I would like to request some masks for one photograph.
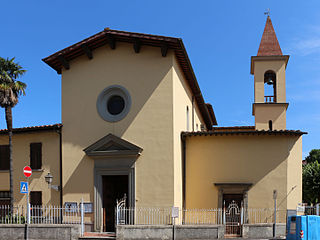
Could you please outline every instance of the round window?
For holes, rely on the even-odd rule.
[[[110,122],[114,122],[119,121],[125,117],[128,113],[130,109],[131,103],[131,99],[129,93],[124,87],[118,85],[114,85],[109,87],[108,87],[102,91],[98,97],[97,102],[97,109],[100,116],[103,119]]]
[[[115,95],[110,97],[107,103],[107,109],[109,113],[113,115],[117,115],[121,113],[124,110],[125,106],[125,101],[121,96]]]

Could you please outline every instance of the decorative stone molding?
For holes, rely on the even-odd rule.
[[[128,91],[123,87],[119,85],[113,85],[106,88],[99,94],[96,105],[98,113],[103,120],[110,122],[116,122],[121,120],[129,113],[131,106],[131,97]],[[124,102],[124,107],[122,111],[118,114],[111,114],[108,110],[108,102],[113,96],[118,96],[122,98]]]

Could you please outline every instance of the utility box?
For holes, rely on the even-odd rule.
[[[320,216],[309,215],[307,216],[292,216],[288,217],[287,226],[287,240],[319,240],[320,238]]]

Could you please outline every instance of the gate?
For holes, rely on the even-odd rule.
[[[224,211],[225,234],[226,237],[237,237],[241,236],[242,230],[242,220],[243,212],[242,207],[240,208],[237,203],[233,200],[229,205]]]
[[[126,201],[127,197],[125,193],[124,196],[124,197],[116,202],[116,210],[115,208],[116,214],[115,212],[116,220],[116,225],[121,225],[126,224]]]

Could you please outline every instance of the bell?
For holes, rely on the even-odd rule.
[[[272,78],[269,78],[266,83],[269,85],[273,85],[273,81]]]

